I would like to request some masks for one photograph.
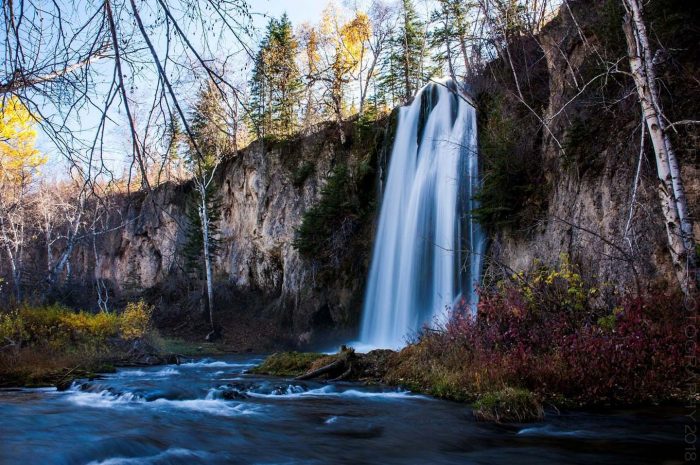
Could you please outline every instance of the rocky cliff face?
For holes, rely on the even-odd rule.
[[[358,319],[371,244],[372,216],[356,221],[350,233],[340,238],[333,261],[301,256],[293,244],[297,228],[301,225],[305,212],[318,203],[329,175],[340,165],[348,169],[350,189],[373,188],[373,169],[363,173],[359,166],[375,165],[384,126],[378,123],[368,140],[358,140],[352,124],[347,129],[349,141],[343,145],[334,142],[337,129],[324,128],[312,135],[281,143],[254,143],[221,165],[216,182],[221,209],[215,266],[217,316],[226,333],[245,339],[243,332],[263,321],[271,338],[285,340],[292,345],[320,341],[323,336],[352,337]],[[159,304],[159,316],[166,326],[190,320],[195,328],[204,324],[198,315],[204,304],[201,281],[189,279],[183,255],[189,228],[187,212],[191,186],[167,184],[142,198],[132,197],[122,216],[126,218],[125,227],[110,234],[98,244],[96,261],[83,261],[84,273],[102,281],[117,299],[134,294],[144,294]]]
[[[621,30],[622,17],[619,5],[604,0],[593,2],[571,1],[545,29],[531,48],[522,47],[523,63],[536,63],[529,68],[521,64],[523,85],[537,87],[527,97],[536,109],[538,87],[548,90],[541,100],[542,120],[529,116],[530,137],[539,141],[530,149],[541,170],[532,183],[532,190],[541,192],[539,211],[515,227],[494,228],[490,252],[491,263],[485,274],[498,273],[505,266],[513,270],[527,269],[537,260],[550,264],[558,262],[562,253],[567,254],[589,278],[612,291],[635,290],[637,281],[643,290],[650,286],[675,287],[657,192],[656,166],[648,137],[640,151],[641,116],[632,81],[624,72],[628,63]],[[699,86],[691,84],[698,57],[681,53],[658,65],[666,83],[665,103],[668,115],[676,120],[688,118],[698,108],[680,103],[700,92]],[[697,161],[697,130],[675,138],[683,162],[683,176],[692,211],[696,211],[700,192]],[[649,8],[657,33],[667,45],[679,39],[666,37],[663,27],[668,11]],[[538,196],[531,194],[525,205]],[[700,237],[700,230],[696,224],[696,237]]]

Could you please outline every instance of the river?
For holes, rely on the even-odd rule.
[[[99,380],[76,383],[64,393],[51,389],[0,390],[0,465],[88,464],[93,465],[148,464],[461,464],[628,464],[682,463],[684,418],[682,412],[659,409],[619,412],[549,414],[545,422],[530,425],[506,426],[476,422],[466,405],[415,395],[399,389],[344,383],[301,382],[244,373],[261,360],[257,356],[232,356],[169,366],[121,369]]]

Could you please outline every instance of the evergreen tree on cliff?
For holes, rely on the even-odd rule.
[[[404,102],[409,101],[424,82],[424,67],[427,48],[425,26],[421,20],[412,0],[402,0],[399,6],[399,17],[398,26],[391,39],[390,50],[384,63],[381,84],[385,99],[392,101],[396,98]]]
[[[261,137],[270,136],[289,136],[298,130],[300,108],[303,91],[301,76],[296,60],[299,48],[298,42],[294,36],[291,22],[285,13],[280,20],[271,19],[255,60],[250,86],[251,90],[251,129]]]
[[[475,3],[456,0],[437,0],[436,8],[431,14],[431,21],[434,25],[428,37],[428,44],[433,52],[432,60],[439,72],[442,68],[446,68],[447,73],[453,80],[459,75],[466,77],[471,71],[468,41],[468,36],[470,23],[468,21],[470,10],[476,8]]]

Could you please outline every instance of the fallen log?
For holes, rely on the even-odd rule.
[[[308,372],[293,379],[298,380],[307,380],[316,378],[328,373],[336,371],[340,371],[340,369],[344,368],[346,361],[343,359],[339,359],[335,361],[318,369]]]
[[[351,376],[353,369],[352,363],[349,363],[348,366],[347,370],[339,376],[331,380],[332,381],[342,381],[347,379]]]

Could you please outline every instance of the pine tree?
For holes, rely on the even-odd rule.
[[[235,134],[232,133],[220,91],[214,83],[209,81],[200,91],[195,105],[191,113],[189,127],[195,140],[200,153],[196,155],[194,146],[190,146],[190,154],[200,157],[199,163],[203,165],[204,170],[209,169],[211,165],[231,151]]]
[[[425,81],[427,74],[424,69],[428,47],[424,24],[420,19],[412,0],[402,0],[400,4],[399,21],[397,29],[391,37],[389,51],[382,63],[381,75],[378,92],[381,99],[385,100],[392,106],[398,103],[404,103],[412,98]]]
[[[250,83],[252,97],[251,102],[251,129],[262,137],[267,135],[278,136],[288,136],[297,131],[299,124],[299,114],[303,92],[303,86],[299,69],[296,61],[299,45],[293,34],[292,24],[286,14],[279,20],[272,19],[268,24],[266,35],[262,42],[256,58]]]
[[[293,134],[298,127],[299,113],[303,88],[300,72],[296,61],[299,45],[293,34],[292,24],[285,13],[278,23],[271,41],[270,68],[273,77],[272,96],[273,132],[284,136]]]
[[[271,20],[268,24],[267,35],[263,40],[255,59],[252,75],[249,85],[251,94],[249,117],[250,130],[261,138],[266,136],[270,131],[270,116],[269,103],[270,99],[268,87],[268,77],[270,73],[266,66],[267,62],[266,56],[269,49],[269,39],[275,20]]]
[[[472,72],[467,42],[469,23],[468,16],[469,10],[479,6],[473,2],[458,0],[437,0],[437,8],[431,13],[431,22],[435,24],[429,36],[429,42],[430,48],[433,52],[432,61],[436,69],[440,71],[446,71],[453,79],[458,76],[467,76]]]

